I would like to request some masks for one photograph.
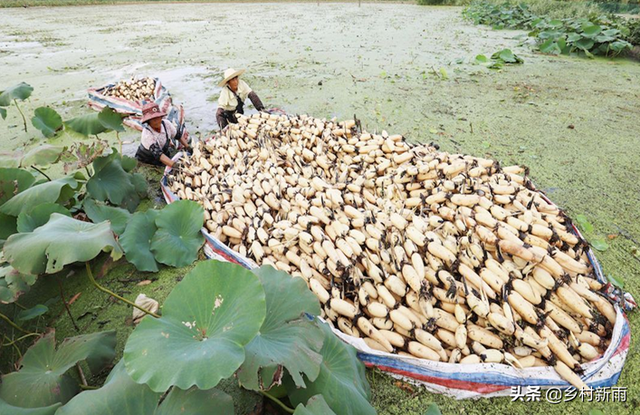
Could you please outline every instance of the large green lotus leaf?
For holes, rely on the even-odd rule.
[[[35,207],[29,211],[23,211],[18,215],[17,224],[17,231],[22,233],[31,232],[37,228],[47,223],[53,213],[58,213],[66,216],[71,217],[69,210],[55,203],[44,203]]]
[[[316,297],[308,288],[306,283],[300,278],[296,278],[267,264],[254,271],[262,283],[266,296],[267,312],[265,320],[258,334],[245,348],[246,360],[238,372],[238,378],[243,387],[254,390],[268,389],[275,379],[264,378],[261,368],[279,364],[285,367],[299,388],[305,385],[301,374],[305,374],[309,380],[315,380],[319,373],[322,357],[319,353],[325,336],[315,322],[308,319],[305,313],[315,316],[320,315],[320,308]]]
[[[203,390],[193,387],[185,391],[174,387],[155,413],[155,415],[175,415],[179,414],[198,415],[208,415],[212,414],[219,415],[234,415],[234,410],[233,399],[229,395],[218,389]]]
[[[0,212],[17,217],[21,212],[31,210],[36,206],[45,203],[65,202],[71,198],[78,186],[78,182],[72,177],[67,177],[59,179],[45,182],[29,188],[19,193],[1,206],[0,207]]]
[[[93,113],[85,115],[76,117],[70,120],[65,122],[66,127],[85,136],[96,135],[104,132],[108,130],[100,121],[97,113]]]
[[[120,132],[124,132],[125,130],[122,123],[122,116],[109,107],[105,107],[98,115],[98,119],[106,129],[117,131]]]
[[[83,203],[83,209],[87,216],[95,223],[99,223],[108,220],[114,233],[121,235],[124,231],[127,223],[131,216],[131,215],[127,210],[119,208],[113,207],[98,203],[92,199],[85,199]]]
[[[8,237],[13,234],[17,232],[17,218],[13,216],[10,216],[0,212],[0,250]]]
[[[216,386],[220,380],[231,376],[240,366],[245,359],[244,347],[257,333],[265,318],[265,293],[257,276],[238,265],[210,260],[199,263],[173,290],[166,299],[161,318],[144,318],[128,339],[124,351],[124,358],[127,371],[136,382],[148,384],[155,392],[163,392],[173,385],[185,390],[195,385],[200,389],[207,390]]]
[[[114,260],[122,257],[122,250],[115,240],[109,222],[104,222],[96,224],[80,221],[54,212],[48,223],[36,229],[30,233],[20,233],[10,236],[5,243],[4,248],[5,259],[16,269],[23,273],[35,275],[45,273],[51,274],[60,271],[65,265],[76,262],[85,262],[95,258],[101,251],[110,252]]]
[[[111,361],[115,357],[116,331],[108,331],[67,338],[55,351],[55,337],[53,333],[48,334],[28,350],[21,361],[22,369],[4,376],[0,385],[0,398],[12,405],[27,408],[38,408],[52,405],[59,402],[64,404],[79,392],[78,383],[65,373],[79,361],[86,361],[94,374]]]
[[[139,271],[158,272],[158,265],[151,251],[151,241],[157,230],[155,220],[159,212],[156,210],[149,210],[146,212],[138,212],[134,213],[128,222],[124,231],[120,237],[119,241],[125,253],[127,260],[136,266]]]
[[[51,137],[64,126],[61,116],[53,109],[48,107],[39,107],[34,112],[34,116],[31,120],[34,127],[41,131],[45,137]]]
[[[47,407],[37,408],[22,408],[10,405],[1,399],[0,400],[0,414],[7,415],[54,415],[61,404],[57,403]]]
[[[86,187],[89,194],[98,201],[108,201],[115,205],[120,205],[127,194],[135,192],[135,187],[131,181],[131,175],[124,170],[119,157],[109,156],[98,158],[94,163],[95,174],[88,180]],[[106,158],[108,162],[104,163]]]
[[[323,359],[319,375],[313,382],[306,381],[307,388],[298,389],[291,379],[286,376],[284,384],[288,391],[290,400],[295,405],[304,403],[314,395],[322,394],[330,408],[341,415],[358,415],[377,414],[368,401],[370,394],[369,385],[365,376],[364,364],[358,359],[354,348],[340,340],[333,333],[327,324],[321,323],[321,328],[325,335],[325,339],[321,352]]]
[[[126,172],[132,172],[132,171],[137,165],[137,161],[135,158],[124,155],[122,155],[121,163],[123,168]]]
[[[59,410],[55,415],[153,415],[161,395],[152,391],[147,385],[135,383],[126,372],[123,360],[121,360],[112,370],[103,386],[99,389],[78,394]]]
[[[308,400],[306,407],[300,403],[295,409],[294,415],[337,415],[327,404],[322,395],[315,395]]]
[[[6,89],[6,90],[0,92],[0,107],[4,107],[9,106],[14,99],[21,100],[25,100],[30,97],[30,96],[33,91],[33,87],[28,84],[21,82],[21,83]]]
[[[190,264],[197,259],[197,253],[204,241],[201,230],[204,220],[204,211],[201,205],[193,201],[181,200],[172,203],[161,210],[155,221],[158,229],[152,239],[151,248],[158,262],[176,267],[182,267]]]
[[[46,166],[55,163],[60,159],[62,152],[66,150],[66,146],[59,146],[47,144],[42,144],[27,152],[22,158],[20,163],[22,167],[37,166]]]
[[[34,183],[35,178],[29,171],[17,168],[0,168],[0,205],[3,205],[7,201],[19,193],[29,188]]]
[[[37,276],[28,274],[22,274],[10,266],[5,266],[0,268],[0,303],[8,304],[16,301],[18,297],[28,292],[31,286],[35,283]]]

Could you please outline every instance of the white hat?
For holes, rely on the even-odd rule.
[[[232,69],[234,68],[229,68],[224,71],[224,79],[217,85],[220,87],[224,87],[228,82],[230,80],[244,73],[245,71],[244,69],[238,70]]]

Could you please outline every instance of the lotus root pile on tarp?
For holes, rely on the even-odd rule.
[[[615,383],[628,349],[628,325],[601,290],[600,271],[584,239],[575,232],[568,217],[532,185],[523,166],[504,167],[490,159],[437,151],[434,147],[407,143],[400,135],[359,131],[354,121],[336,122],[305,116],[272,115],[264,113],[246,117],[206,143],[197,144],[191,156],[181,158],[179,168],[171,170],[166,177],[165,192],[169,200],[176,198],[198,201],[205,207],[207,238],[221,257],[249,266],[268,264],[304,279],[323,305],[323,317],[346,335],[342,337],[363,350],[366,362],[447,390],[450,374],[468,372],[468,377],[498,388],[467,388],[459,397],[502,392],[517,381],[535,378],[543,385],[565,384],[553,371],[578,388],[586,386],[580,375]],[[493,364],[502,380],[482,378],[482,371],[474,368],[480,364]],[[444,370],[431,377],[416,375],[417,371],[431,369],[426,359]],[[604,353],[613,364],[606,372],[597,364]]]

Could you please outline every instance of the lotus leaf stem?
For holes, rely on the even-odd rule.
[[[26,119],[24,115],[17,102],[17,99],[14,99],[14,103],[15,105],[22,117],[24,125],[24,131],[27,132],[28,132],[27,128],[27,124]]]
[[[11,343],[6,343],[2,345],[3,347],[6,346],[11,346],[24,339],[30,337],[34,336],[38,336],[41,334],[39,333],[29,333],[17,339],[10,342]]]
[[[28,334],[35,334],[37,333],[32,333],[22,328],[14,323],[11,319],[4,315],[5,314],[0,313],[0,318],[1,318],[6,321],[9,325],[23,333]]]
[[[277,404],[285,411],[288,413],[292,414],[296,411],[293,409],[289,407],[277,398],[271,395],[265,391],[259,391],[262,395],[268,398],[273,401]]]
[[[156,318],[161,318],[158,314],[145,309],[130,301],[122,297],[108,289],[98,284],[94,278],[91,268],[88,262],[85,263],[88,277],[95,287],[119,300],[124,302],[138,309],[148,315],[150,315]]]

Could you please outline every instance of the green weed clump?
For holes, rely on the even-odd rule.
[[[570,17],[559,19],[537,14],[531,10],[527,4],[515,4],[507,3],[497,4],[484,1],[473,3],[463,11],[463,16],[477,24],[489,25],[497,29],[520,29],[530,31],[529,35],[535,39],[539,49],[542,53],[559,54],[584,54],[590,57],[594,55],[604,55],[613,56],[629,50],[634,46],[628,41],[631,31],[625,21],[613,16],[591,13],[586,16]]]

